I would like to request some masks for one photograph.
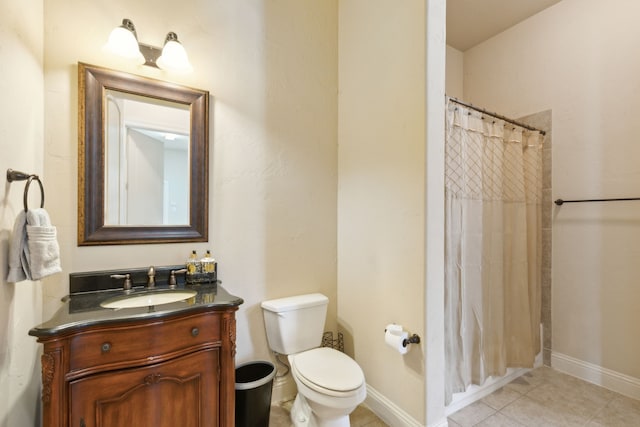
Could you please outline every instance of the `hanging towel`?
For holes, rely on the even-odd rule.
[[[56,229],[51,223],[47,211],[41,208],[20,212],[15,222],[9,250],[9,267],[8,282],[16,283],[25,280],[37,280],[62,271],[60,263],[59,248]]]
[[[19,282],[27,279],[26,273],[24,272],[23,265],[24,248],[27,246],[26,237],[26,214],[24,210],[21,210],[16,219],[14,225],[13,233],[9,245],[9,271],[7,281],[13,283]]]
[[[60,263],[60,253],[58,244],[56,227],[52,226],[47,211],[41,208],[28,210],[26,216],[27,246],[26,246],[28,263],[23,266],[27,274],[31,276],[31,280],[39,280],[48,276],[62,271]]]

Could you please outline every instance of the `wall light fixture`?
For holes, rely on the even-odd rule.
[[[170,32],[167,34],[164,45],[162,48],[141,43],[138,41],[135,27],[132,21],[125,18],[120,26],[113,29],[104,48],[110,52],[119,56],[135,61],[140,64],[158,68],[169,71],[186,72],[192,71],[192,67],[188,59],[186,51],[182,45],[178,40],[176,33]]]

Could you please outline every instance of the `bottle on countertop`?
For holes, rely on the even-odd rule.
[[[192,275],[198,273],[199,267],[198,269],[198,264],[200,264],[199,260],[198,260],[196,251],[194,250],[193,250],[190,255],[186,262],[187,275],[188,274]]]
[[[215,259],[211,256],[210,250],[207,250],[204,257],[201,259],[202,271],[204,273],[215,273],[216,269],[216,263]]]

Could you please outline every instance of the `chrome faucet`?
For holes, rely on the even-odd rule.
[[[151,267],[149,267],[147,274],[148,275],[147,288],[155,288],[155,269],[152,265]]]
[[[130,276],[130,274],[114,274],[109,277],[116,279],[124,279],[123,287],[124,293],[128,293],[132,292],[132,282]]]
[[[171,270],[170,273],[170,277],[168,281],[169,287],[171,289],[175,289],[177,285],[176,273],[177,274],[187,273],[187,269],[182,268],[184,269],[175,270]]]

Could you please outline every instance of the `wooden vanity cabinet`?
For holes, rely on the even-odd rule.
[[[116,427],[125,426],[148,427],[186,427],[233,426],[235,397],[235,307],[225,307],[202,312],[82,327],[60,335],[40,336],[38,340],[45,345],[42,360],[42,376],[43,426],[48,427],[70,426],[77,427]]]
[[[103,427],[112,426],[137,426],[144,427],[167,426],[193,427],[218,425],[218,407],[214,404],[218,399],[218,378],[217,371],[213,369],[203,369],[204,366],[218,366],[218,349],[210,349],[187,355],[167,362],[136,369],[125,369],[81,378],[70,383],[70,425]]]

